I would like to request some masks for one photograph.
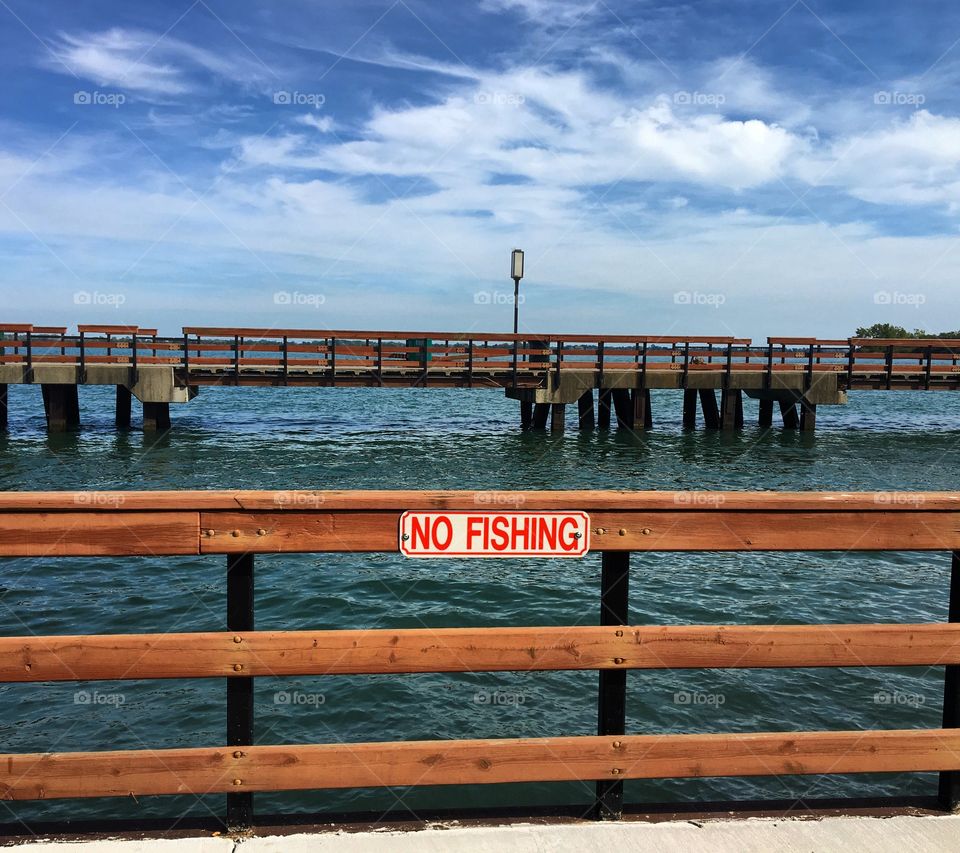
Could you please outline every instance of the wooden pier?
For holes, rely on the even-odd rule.
[[[486,512],[484,494],[471,492],[213,492],[0,493],[0,557],[79,558],[191,555],[227,572],[226,632],[90,635],[78,624],[69,636],[9,636],[0,638],[0,683],[196,678],[225,679],[224,739],[195,748],[0,754],[0,799],[17,800],[183,794],[226,794],[224,826],[241,829],[256,823],[255,793],[288,790],[586,780],[597,783],[592,815],[604,821],[622,817],[624,779],[912,772],[939,772],[940,788],[930,805],[948,812],[960,803],[960,493],[514,492],[525,511],[588,512],[592,550],[603,554],[596,623],[556,627],[468,627],[358,630],[256,631],[255,556],[280,553],[397,552],[400,514],[410,510]],[[921,624],[785,625],[628,625],[627,613],[631,551],[938,551],[950,567],[949,622]],[[253,696],[259,677],[562,670],[597,670],[598,733],[503,739],[256,744]],[[626,671],[676,668],[893,667],[942,666],[945,674],[943,726],[932,729],[670,734],[626,731]]]
[[[184,327],[182,336],[164,337],[139,326],[80,326],[76,335],[68,335],[66,327],[0,324],[0,429],[7,428],[7,386],[38,383],[42,387],[45,414],[50,431],[76,430],[81,422],[78,388],[85,385],[116,385],[116,425],[130,427],[132,397],[142,401],[144,430],[169,429],[171,403],[188,403],[203,387],[350,387],[499,389],[520,403],[520,427],[561,431],[572,425],[582,430],[620,428],[642,431],[656,424],[650,390],[676,390],[684,428],[735,430],[744,427],[743,396],[759,400],[758,426],[813,431],[819,405],[844,405],[850,390],[960,390],[960,340],[768,338],[763,345],[735,337],[528,335],[450,332]],[[566,415],[568,405],[576,405],[576,421]]]

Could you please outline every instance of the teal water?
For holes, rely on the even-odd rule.
[[[83,431],[74,435],[47,436],[38,388],[10,386],[10,432],[0,436],[0,488],[9,490],[226,488],[733,489],[957,489],[960,482],[960,397],[935,393],[861,392],[845,407],[821,407],[816,435],[753,428],[731,435],[680,432],[680,396],[653,391],[655,429],[649,433],[521,434],[516,406],[496,391],[341,389],[206,389],[189,405],[173,408],[174,430],[160,437],[112,429],[112,388],[82,389]],[[597,624],[600,556],[578,561],[406,561],[395,555],[277,555],[257,558],[257,628],[276,629]],[[653,554],[633,557],[630,618],[634,624],[938,621],[946,617],[948,554],[824,554]],[[596,726],[596,673],[490,674],[260,679],[257,683],[257,741],[279,743],[593,734]],[[628,730],[633,733],[930,727],[940,724],[942,669],[857,669],[639,672],[628,675]],[[0,560],[0,633],[7,635],[224,630],[225,561],[214,558]],[[224,686],[221,680],[0,686],[0,752],[16,752],[200,746],[223,743]],[[542,784],[257,795],[257,811],[377,810],[589,802],[592,784]],[[628,801],[926,794],[936,790],[934,774],[627,782]],[[192,815],[222,812],[222,797],[0,803],[0,820]],[[745,402],[747,424],[756,423],[756,403]]]

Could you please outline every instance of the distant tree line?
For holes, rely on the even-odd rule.
[[[899,326],[887,323],[878,323],[871,326],[857,328],[855,336],[859,338],[902,339],[925,338],[960,339],[960,330],[935,333],[930,333],[922,329],[915,329],[911,331]]]

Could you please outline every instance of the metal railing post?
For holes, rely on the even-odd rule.
[[[238,632],[234,639],[243,642],[242,632],[254,631],[254,554],[227,555],[227,631]],[[250,677],[227,677],[227,703],[226,707],[227,747],[237,748],[233,753],[235,758],[242,758],[243,747],[253,745],[254,727],[254,679]],[[250,828],[253,820],[253,793],[239,792],[226,794],[226,823],[229,830]],[[238,778],[235,782],[242,789],[243,778]],[[242,665],[238,663],[233,666],[236,671]]]
[[[943,728],[960,728],[960,665],[949,665],[944,667]],[[939,798],[941,806],[946,810],[953,811],[960,809],[960,771],[943,771],[939,777]],[[951,553],[951,565],[947,621],[951,623],[960,622],[960,550]]]
[[[606,626],[625,625],[628,621],[628,600],[630,551],[603,551],[602,556],[600,624]],[[626,722],[626,670],[603,669],[599,674],[598,711],[598,735],[624,735]],[[622,816],[623,794],[623,781],[611,779],[598,780],[596,790],[595,817],[600,820],[617,820]]]

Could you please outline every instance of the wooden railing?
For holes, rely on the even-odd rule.
[[[424,385],[432,374],[458,375],[467,384],[525,384],[542,381],[546,371],[592,370],[600,373],[626,371],[639,373],[642,387],[646,372],[675,371],[682,374],[684,387],[690,372],[729,373],[747,371],[764,373],[766,387],[773,387],[774,373],[803,371],[811,384],[815,373],[837,373],[842,387],[926,389],[960,384],[960,339],[831,339],[775,337],[758,346],[749,339],[719,336],[542,335],[538,336],[472,332],[271,329],[267,328],[184,327],[182,337],[160,337],[156,330],[133,326],[79,326],[77,335],[66,335],[66,327],[35,327],[28,324],[0,324],[0,364],[70,363],[83,368],[91,364],[167,364],[183,370],[186,382],[239,382],[241,377],[270,376],[285,384],[304,379],[334,382],[344,374],[363,375],[375,382],[399,373],[419,374]]]
[[[0,682],[24,682],[224,677],[227,683],[225,741],[202,748],[0,755],[0,799],[16,800],[166,794],[227,793],[227,825],[240,826],[253,822],[252,792],[331,788],[597,780],[595,814],[602,819],[620,816],[623,779],[941,771],[940,795],[945,808],[960,803],[960,646],[960,609],[960,493],[897,493],[511,492],[511,504],[526,512],[575,510],[589,513],[591,550],[602,552],[600,626],[284,631],[254,630],[254,555],[301,552],[398,552],[400,514],[409,510],[489,512],[489,492],[221,492],[0,493],[0,557],[79,557],[189,554],[227,556],[227,632],[0,637]],[[627,624],[630,551],[809,551],[943,551],[952,557],[949,623],[917,624],[636,626]],[[598,669],[599,727],[596,736],[254,746],[253,681],[259,676]],[[939,729],[682,734],[626,734],[626,672],[632,669],[921,666],[945,666],[944,723]]]

